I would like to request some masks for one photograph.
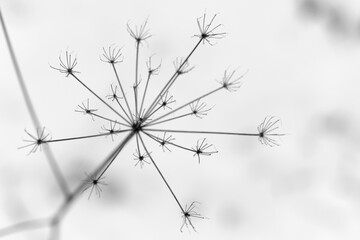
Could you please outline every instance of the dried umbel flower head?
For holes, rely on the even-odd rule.
[[[99,196],[97,197],[100,197],[102,190],[101,186],[104,186],[109,185],[104,181],[105,177],[103,176],[99,178],[98,178],[92,175],[85,173],[87,179],[83,180],[84,184],[83,192],[89,189],[91,189],[90,190],[88,198],[89,200],[91,196],[94,190],[95,190],[95,194]]]
[[[182,219],[183,219],[180,231],[182,231],[184,226],[188,228],[189,228],[189,225],[196,233],[196,230],[192,222],[191,218],[205,219],[205,217],[200,214],[196,211],[197,207],[200,203],[195,201],[188,206],[186,204],[184,212],[182,212]]]
[[[169,92],[174,83],[180,79],[186,73],[193,69],[188,64],[190,58],[205,42],[213,45],[215,41],[225,36],[224,32],[220,31],[221,24],[215,24],[216,14],[208,21],[206,14],[196,20],[200,32],[194,35],[199,39],[186,57],[177,59],[174,63],[176,69],[161,89],[152,100],[146,97],[148,92],[153,90],[150,87],[151,79],[159,74],[160,63],[157,67],[152,66],[151,57],[147,60],[147,81],[139,81],[139,67],[141,44],[152,36],[147,28],[147,20],[139,27],[132,28],[128,23],[127,30],[135,42],[135,67],[133,87],[133,94],[125,95],[124,86],[130,86],[119,75],[118,69],[121,65],[122,59],[121,49],[111,47],[103,49],[102,61],[110,65],[117,83],[111,85],[112,93],[104,98],[88,87],[85,81],[81,80],[74,69],[77,65],[77,60],[67,50],[64,57],[60,57],[60,68],[54,68],[67,77],[71,77],[81,85],[107,108],[113,112],[115,116],[106,116],[101,114],[95,109],[90,108],[89,101],[80,105],[77,111],[90,116],[95,120],[106,121],[108,125],[103,127],[100,134],[48,140],[43,130],[36,137],[28,133],[32,140],[31,144],[26,146],[32,147],[30,152],[34,152],[41,144],[108,136],[114,141],[122,137],[118,144],[98,166],[88,175],[86,180],[82,183],[68,196],[63,208],[67,209],[72,201],[82,192],[89,190],[91,195],[94,190],[98,196],[106,184],[103,180],[105,175],[124,148],[133,138],[135,143],[134,165],[142,168],[148,165],[152,167],[166,186],[182,213],[183,220],[181,228],[190,226],[195,231],[192,218],[205,219],[196,210],[198,203],[194,201],[184,208],[179,199],[155,160],[156,154],[150,154],[148,141],[153,141],[164,151],[176,148],[196,157],[199,163],[202,156],[210,156],[218,152],[213,145],[208,143],[204,136],[215,135],[232,135],[258,138],[263,145],[272,146],[279,145],[273,138],[284,135],[277,133],[279,121],[273,117],[267,117],[258,127],[258,132],[232,132],[182,129],[183,124],[179,124],[180,128],[163,128],[163,123],[176,123],[190,116],[195,116],[200,119],[207,115],[212,108],[207,108],[204,99],[211,95],[217,94],[223,90],[228,90],[222,92],[234,92],[240,88],[242,79],[246,73],[239,74],[237,70],[225,70],[218,85],[196,97],[184,102],[175,108],[175,98]],[[183,144],[178,143],[173,135],[181,135],[184,134],[196,134],[202,137],[198,140],[194,140],[193,144],[189,143]],[[65,209],[53,217],[59,218],[59,214],[63,217]],[[129,101],[132,96],[134,101]],[[160,133],[160,137],[154,135]],[[113,138],[116,134],[117,138]]]

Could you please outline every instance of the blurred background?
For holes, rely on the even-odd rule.
[[[101,199],[94,195],[88,201],[88,192],[84,193],[71,208],[61,225],[61,239],[360,239],[360,136],[358,99],[360,72],[360,2],[353,0],[295,0],[187,1],[173,2],[160,0],[148,1],[81,1],[1,0],[0,5],[28,90],[41,122],[49,131],[54,139],[99,133],[106,122],[90,118],[74,111],[78,105],[90,98],[90,106],[106,113],[104,106],[73,79],[53,70],[49,66],[58,66],[58,56],[68,49],[77,56],[79,77],[103,97],[110,94],[110,84],[116,81],[110,67],[99,60],[102,48],[114,44],[123,48],[124,62],[117,67],[130,96],[134,73],[135,45],[126,30],[126,23],[139,25],[148,18],[148,25],[153,36],[142,46],[140,56],[140,70],[142,79],[146,77],[146,59],[154,53],[153,63],[162,63],[161,72],[151,83],[149,101],[173,72],[173,60],[187,55],[197,41],[193,35],[198,33],[196,19],[206,11],[209,16],[218,12],[217,21],[228,35],[213,46],[203,45],[195,53],[189,62],[196,67],[176,83],[171,92],[177,101],[175,106],[218,86],[215,80],[220,80],[226,68],[239,68],[239,74],[249,70],[238,92],[220,92],[208,98],[205,102],[214,109],[202,120],[193,117],[168,124],[173,129],[254,132],[266,116],[273,115],[281,118],[282,124],[280,131],[289,135],[280,139],[280,147],[265,147],[255,138],[174,134],[176,141],[190,147],[195,145],[197,140],[204,137],[215,146],[219,153],[202,158],[201,165],[192,154],[172,148],[172,152],[163,152],[158,144],[146,140],[153,156],[179,199],[185,205],[198,200],[201,204],[198,211],[209,219],[193,221],[197,231],[179,231],[182,221],[179,208],[153,166],[134,167],[135,141],[129,144],[106,175],[107,186],[103,188]],[[42,151],[27,155],[29,149],[18,149],[26,136],[24,129],[35,133],[20,90],[3,34],[0,33],[0,48],[0,228],[25,220],[51,216],[62,203],[62,196]],[[123,138],[119,133],[114,140],[108,137],[51,144],[54,154],[72,190]],[[48,239],[50,230],[45,228],[4,237],[4,239]]]

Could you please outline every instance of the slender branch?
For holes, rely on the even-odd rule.
[[[129,116],[130,116],[132,123],[134,120],[132,116],[132,113],[128,102],[124,91],[121,83],[116,69],[114,64],[112,64],[112,67],[116,76],[116,78],[120,87],[120,89],[124,98],[125,102],[129,112]]]
[[[139,133],[137,133],[136,136],[136,142],[139,155],[141,155],[139,141]]]
[[[193,115],[193,113],[191,112],[189,113],[188,113],[181,115],[171,118],[158,122],[146,124],[146,126],[151,126],[167,122],[178,119],[188,116]]]
[[[113,134],[117,134],[118,133],[131,131],[131,129],[127,129],[125,130],[118,130],[111,133],[110,132],[106,133],[97,134],[93,135],[82,136],[76,137],[67,138],[59,139],[55,139],[43,141],[43,143],[47,143],[58,142],[67,141],[83,139],[90,138],[106,136]]]
[[[2,237],[16,233],[20,231],[31,230],[32,230],[49,226],[51,223],[52,219],[50,218],[40,218],[42,219],[38,219],[21,222],[2,229],[0,231],[0,237]]]
[[[171,142],[166,142],[166,144],[169,144],[179,148],[185,150],[192,152],[195,152],[194,149],[188,148]],[[161,144],[161,140],[158,139],[161,139],[157,137],[144,131],[142,132],[152,139],[157,142]]]
[[[139,133],[139,137],[143,147],[150,159],[153,164],[161,177],[164,182],[174,198],[180,208],[183,213],[184,215],[185,213],[185,212],[183,208],[178,199],[174,193],[172,189],[168,183],[160,170],[153,159],[146,147],[144,142],[140,134]]]
[[[136,48],[136,55],[135,72],[135,84],[134,88],[135,102],[135,115],[137,118],[138,114],[138,83],[138,69],[139,53],[139,49],[140,41],[137,41]]]
[[[148,75],[144,91],[141,104],[140,110],[139,112],[141,113],[143,108],[144,102],[146,95],[148,87],[149,82],[151,75],[149,71]]]
[[[190,104],[195,102],[208,96],[224,88],[221,86],[200,96],[173,110],[155,119],[144,125],[144,127],[148,126],[155,125],[155,123],[161,119],[182,109]]]
[[[157,109],[152,112],[151,113],[146,119],[148,119],[153,115],[164,106],[160,105]],[[144,125],[145,126],[148,124]],[[144,119],[144,121],[145,121],[145,120]]]
[[[33,105],[29,94],[24,80],[11,42],[2,14],[1,9],[0,10],[0,20],[6,41],[13,65],[14,66],[18,82],[20,85],[21,91],[23,96],[32,121],[35,129],[42,127],[36,113],[35,109]],[[62,173],[52,152],[50,147],[43,149],[47,160],[60,188],[65,196],[69,196],[69,189],[66,182],[65,178]]]
[[[100,115],[90,112],[91,113],[86,113],[96,117],[106,120],[107,120],[116,124],[117,124],[124,126],[129,127],[131,126],[123,123],[121,123],[115,120],[109,119],[111,118],[104,117]]]
[[[167,83],[159,93],[145,114],[145,121],[148,117],[148,116],[154,108],[161,98],[161,97],[172,85],[175,81],[178,75],[178,71],[176,70],[174,74],[172,76]],[[198,47],[202,41],[202,39],[199,40],[199,41],[191,51],[179,67],[180,70],[183,66],[189,59]]]
[[[110,166],[112,164],[116,157],[121,151],[132,137],[133,137],[135,133],[134,132],[130,132],[130,133],[119,145],[119,146],[112,155],[109,156],[109,159],[108,159],[93,172],[93,176],[98,175],[98,179],[100,179]],[[101,171],[102,168],[104,168],[104,166],[106,166],[105,169]],[[101,172],[99,175],[100,170]]]
[[[230,135],[249,136],[257,136],[257,137],[261,134],[257,133],[248,133],[230,132],[226,132],[208,131],[194,131],[188,130],[190,131],[182,130],[163,129],[149,129],[147,128],[143,130],[145,131],[162,132],[168,132],[183,133],[187,133],[206,134],[225,135]],[[282,136],[285,134],[268,134],[266,135],[277,136]]]
[[[124,112],[126,116],[129,120],[128,124],[129,123],[130,124],[131,119],[127,113],[124,108],[121,104],[119,100],[120,99],[115,98],[117,99],[115,99],[118,104],[123,112]]]
[[[92,176],[97,176],[100,178],[106,171],[110,166],[117,156],[131,139],[134,135],[134,132],[130,132],[123,141],[119,143],[119,145],[115,147],[111,153],[103,160],[99,166],[95,168],[91,174],[88,175]],[[67,200],[67,201],[64,202],[55,215],[55,218],[59,220],[60,221],[62,217],[66,214],[67,211],[83,190],[85,185],[88,183],[84,182],[81,182],[72,193]]]

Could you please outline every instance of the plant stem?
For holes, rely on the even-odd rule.
[[[35,109],[33,105],[29,94],[24,80],[11,42],[2,14],[1,9],[0,10],[0,20],[6,41],[10,54],[13,65],[14,66],[18,82],[20,85],[21,91],[23,96],[32,121],[35,129],[40,128],[41,126],[40,122],[37,116]],[[65,196],[69,196],[69,189],[66,182],[65,178],[62,173],[52,152],[50,147],[44,148],[44,152],[47,160],[60,188]]]
[[[107,170],[113,162],[118,154],[120,153],[125,146],[131,139],[134,135],[134,132],[130,132],[122,142],[116,147],[114,149],[94,171],[90,174],[88,175],[93,176],[98,176],[98,178],[102,178],[101,177]],[[62,218],[67,212],[69,208],[83,190],[85,185],[86,185],[86,182],[82,182],[72,193],[67,200],[62,205],[59,209],[54,216],[54,219],[58,219],[59,222]]]
[[[148,117],[148,116],[154,108],[159,101],[163,93],[165,93],[172,85],[175,81],[178,75],[177,69],[174,74],[172,76],[168,81],[167,83],[159,93],[145,114],[145,121]],[[198,47],[202,41],[202,39],[201,38],[198,42],[188,55],[183,62],[179,67],[180,70],[183,66],[189,59]]]
[[[140,134],[139,136],[140,140],[144,148],[144,149],[149,157],[154,166],[169,190],[174,198],[179,207],[183,213],[184,215],[185,213],[185,212],[183,208],[178,199],[174,193],[172,189],[168,183],[160,170],[155,162],[147,149],[143,140]]]
[[[134,89],[135,105],[135,116],[138,117],[138,84],[139,86],[138,79],[138,69],[139,53],[139,49],[140,41],[137,41],[136,48],[136,54],[135,71],[135,85]]]
[[[163,118],[180,110],[192,103],[193,103],[210,95],[222,89],[224,87],[222,86],[206,93],[201,96],[196,98],[169,112],[155,119],[144,125],[144,127],[154,125],[158,123],[156,122]]]
[[[182,130],[163,129],[143,129],[147,131],[161,132],[165,132],[184,133],[189,133],[206,134],[225,135],[230,135],[249,136],[259,136],[259,133],[247,133],[231,132],[227,132],[209,131],[194,131],[188,130],[190,131]],[[273,134],[273,136],[282,136],[282,134]],[[268,135],[270,135],[269,133]]]
[[[116,69],[114,64],[112,64],[112,67],[116,76],[116,78],[118,82],[120,88],[126,104],[129,112],[129,115],[131,119],[128,119],[133,122],[134,122],[134,121],[130,107],[128,102],[124,91],[121,83]]]
[[[67,141],[83,139],[98,137],[107,136],[113,134],[115,134],[125,132],[131,131],[131,129],[128,129],[124,130],[119,130],[112,132],[114,133],[107,132],[109,133],[104,133],[92,135],[83,136],[67,138],[59,139],[55,139],[51,140],[43,141],[43,143],[47,143],[58,142]]]

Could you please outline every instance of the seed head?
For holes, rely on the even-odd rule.
[[[279,146],[279,144],[274,137],[277,137],[285,135],[283,134],[277,134],[273,132],[278,129],[280,127],[281,123],[280,119],[276,118],[278,117],[270,116],[272,117],[266,117],[263,122],[257,127],[259,134],[258,140],[263,144],[271,147],[275,146]]]
[[[41,128],[37,128],[36,135],[37,136],[35,136],[27,131],[26,129],[24,130],[26,133],[30,138],[31,139],[22,140],[25,142],[31,143],[24,146],[18,148],[20,149],[28,147],[32,147],[28,154],[35,153],[39,147],[41,151],[42,144],[43,144],[50,140],[51,138],[49,133],[45,133],[45,127]]]
[[[208,148],[213,148],[215,147],[211,144],[206,143],[206,138],[202,138],[204,139],[198,139],[196,147],[192,148],[194,155],[192,156],[197,156],[198,158],[199,164],[200,162],[200,155],[209,156],[213,154],[219,152],[216,150],[211,150]]]
[[[192,113],[195,116],[201,119],[207,115],[207,113],[213,108],[207,108],[205,103],[203,102],[200,103],[200,100],[197,101],[189,105]]]
[[[227,69],[226,71],[225,69],[223,77],[221,81],[218,81],[223,87],[225,89],[229,91],[229,92],[233,92],[237,90],[241,87],[242,83],[240,80],[246,75],[248,71],[247,71],[239,77],[235,78],[234,75],[236,72],[236,70],[234,70],[229,73]]]
[[[192,222],[191,218],[205,219],[205,217],[195,211],[197,207],[196,205],[201,203],[194,201],[189,206],[189,208],[186,204],[185,208],[183,213],[182,211],[182,220],[183,218],[182,224],[180,229],[181,233],[183,228],[185,225],[188,229],[189,225],[190,225],[192,229],[196,232],[196,230]]]
[[[112,93],[106,96],[108,100],[114,101],[115,100],[121,99],[124,97],[122,97],[117,94],[118,87],[116,84],[114,88],[113,84],[111,84],[111,89]]]
[[[135,28],[131,28],[129,23],[127,23],[127,30],[132,38],[134,38],[137,44],[140,44],[141,42],[146,40],[152,36],[149,32],[149,29],[146,29],[147,21],[147,20],[138,28],[136,25]]]
[[[181,75],[189,72],[194,69],[194,66],[192,67],[189,66],[189,62],[188,61],[184,62],[185,60],[182,58],[176,58],[175,62],[174,60],[173,63],[173,64],[178,75]]]
[[[113,142],[114,140],[114,135],[117,135],[119,133],[120,127],[121,126],[119,126],[117,121],[109,121],[109,127],[103,126],[102,125],[102,129],[105,133],[109,133],[112,139]]]
[[[194,35],[202,40],[203,44],[205,44],[205,40],[208,44],[213,45],[214,45],[214,43],[210,41],[216,39],[214,40],[220,39],[226,36],[226,33],[224,32],[215,32],[219,29],[218,28],[222,26],[222,24],[219,24],[214,26],[213,23],[217,15],[217,14],[214,15],[209,23],[206,23],[206,14],[205,12],[203,16],[198,18],[197,20],[197,24],[200,32],[199,34]]]
[[[97,109],[91,109],[89,106],[89,99],[87,99],[87,103],[86,106],[84,102],[83,101],[81,105],[78,105],[78,109],[75,109],[75,112],[79,112],[84,114],[85,115],[90,115],[93,121],[94,121],[93,112],[97,111]]]
[[[58,68],[51,66],[50,67],[54,69],[59,71],[61,73],[65,73],[67,78],[70,75],[77,73],[80,73],[76,71],[73,71],[77,64],[77,58],[72,56],[72,54],[67,51],[65,53],[65,59],[63,60],[60,53],[59,59],[60,63],[58,64],[60,65],[59,68]]]
[[[82,192],[84,192],[89,189],[90,189],[90,192],[88,198],[89,200],[91,196],[94,190],[95,190],[96,195],[100,198],[102,190],[101,186],[104,186],[109,185],[104,181],[105,177],[103,176],[99,178],[93,175],[88,175],[90,174],[85,173],[86,177],[87,178],[83,180],[84,184],[84,188],[83,188]]]
[[[107,50],[103,47],[103,53],[101,58],[99,59],[102,61],[113,65],[119,63],[123,61],[122,54],[121,52],[122,48],[120,48],[109,46]]]
[[[161,62],[157,67],[152,67],[152,56],[150,56],[148,62],[147,60],[146,64],[148,71],[149,75],[158,75],[160,71],[161,66]]]
[[[160,103],[159,101],[159,106],[160,104],[162,108],[163,106],[163,109],[169,108],[167,109],[172,109],[169,105],[177,101],[175,100],[173,100],[173,96],[168,93],[170,92],[166,92],[162,97]]]
[[[145,164],[146,162],[146,164],[150,164],[150,162],[146,161],[146,158],[150,157],[148,156],[150,155],[145,152],[146,153],[140,153],[140,150],[138,149],[135,150],[137,151],[133,154],[134,158],[135,162],[136,160],[135,166],[140,165],[141,168],[143,168]]]

